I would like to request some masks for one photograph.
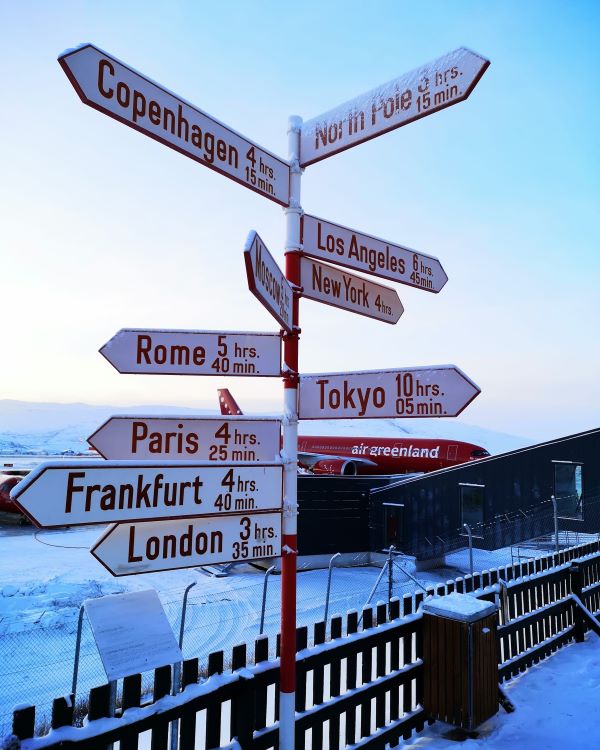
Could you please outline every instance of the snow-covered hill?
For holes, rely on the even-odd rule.
[[[213,410],[159,405],[136,405],[121,407],[106,405],[43,403],[9,400],[0,400],[0,453],[7,454],[39,453],[44,454],[57,454],[67,451],[86,453],[88,446],[86,440],[110,415],[123,414],[156,415],[179,414],[183,415],[214,414]],[[511,450],[533,443],[527,438],[495,432],[484,428],[470,425],[457,420],[438,420],[430,418],[415,420],[392,419],[305,421],[300,423],[300,433],[314,435],[347,435],[401,437],[439,437],[471,442],[482,446],[494,454]]]

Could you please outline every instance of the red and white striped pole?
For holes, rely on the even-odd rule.
[[[291,166],[290,179],[290,205],[285,210],[286,220],[285,275],[294,289],[293,308],[293,333],[284,335],[284,372],[283,376],[284,394],[283,451],[286,460],[284,476],[283,529],[281,592],[282,601],[281,614],[281,625],[279,737],[281,750],[293,750],[295,741],[296,639],[296,571],[297,545],[297,482],[298,418],[297,406],[298,388],[299,298],[296,290],[300,285],[300,259],[299,252],[301,248],[300,221],[302,213],[301,204],[301,170],[299,160],[301,117],[290,117],[288,125],[288,158]]]

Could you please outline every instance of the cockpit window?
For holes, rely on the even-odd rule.
[[[472,451],[470,455],[471,455],[472,458],[479,458],[489,456],[490,454],[487,450],[483,449],[477,449]]]

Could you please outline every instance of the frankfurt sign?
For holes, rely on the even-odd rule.
[[[121,373],[175,375],[277,376],[281,375],[281,339],[279,334],[260,333],[168,330],[121,329],[100,349],[100,353]]]
[[[300,167],[305,167],[327,157],[464,100],[468,97],[489,65],[489,60],[465,48],[459,48],[434,61],[401,76],[335,108],[301,125]]]
[[[289,332],[293,332],[293,289],[257,233],[253,230],[248,236],[244,251],[244,255],[249,289],[280,324]]]
[[[302,236],[303,254],[362,272],[435,293],[439,292],[446,283],[448,279],[439,259],[390,242],[305,214],[302,218]]]
[[[275,463],[280,458],[280,420],[270,418],[234,417],[192,417],[122,416],[111,416],[87,441],[106,459],[130,459],[225,463],[246,462]]]
[[[60,55],[58,61],[83,103],[154,139],[211,169],[284,206],[289,206],[289,164],[246,138],[222,123],[118,60],[89,43]]]
[[[454,365],[437,366],[361,372],[300,375],[299,402],[299,419],[366,418],[389,418],[448,417],[457,416],[480,392],[479,387]]]
[[[22,512],[37,526],[46,528],[130,521],[145,521],[280,509],[282,504],[282,465],[237,465],[231,466],[175,463],[111,461],[80,461],[41,464],[13,488],[11,497]]]
[[[301,258],[301,276],[302,296],[317,301],[392,324],[397,323],[404,309],[395,290],[307,258]]]
[[[281,556],[281,513],[258,513],[251,515],[233,515],[226,517],[191,518],[140,524],[122,523],[111,526],[91,549],[92,554],[115,576],[120,576],[232,562],[243,562]]]

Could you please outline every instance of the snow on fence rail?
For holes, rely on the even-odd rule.
[[[480,598],[499,600],[498,656],[500,680],[508,679],[572,640],[581,641],[588,625],[577,600],[594,614],[600,610],[600,542],[595,541],[542,557],[465,577],[363,610],[361,618],[353,611],[344,620],[338,616],[314,625],[309,648],[309,629],[305,626],[297,629],[296,742],[301,749],[310,741],[313,747],[337,748],[360,741],[362,747],[381,747],[422,730],[428,720],[423,708],[423,659],[421,605],[425,596],[472,592]],[[171,666],[155,670],[153,695],[141,707],[141,674],[123,679],[121,705],[116,717],[109,718],[109,686],[94,688],[90,693],[87,725],[81,728],[73,728],[74,712],[72,695],[53,702],[51,733],[34,739],[35,706],[23,706],[13,713],[13,732],[25,748],[54,748],[65,742],[74,742],[84,749],[120,741],[121,750],[137,747],[140,734],[151,729],[153,749],[168,748],[170,723],[177,719],[180,747],[208,748],[238,740],[242,747],[260,750],[276,746],[278,726],[278,661],[269,659],[269,638],[261,637],[254,644],[254,664],[248,665],[246,645],[235,646],[226,666],[223,650],[209,656],[206,679],[199,684],[198,658],[183,662],[182,686],[171,696]],[[326,640],[329,623],[331,636]]]

